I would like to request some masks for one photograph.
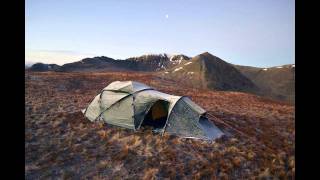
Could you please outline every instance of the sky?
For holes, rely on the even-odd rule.
[[[183,54],[192,57],[204,52],[208,52],[228,62],[235,64],[262,67],[268,67],[295,63],[295,6],[293,0],[134,0],[68,0],[64,1],[50,0],[26,0],[25,27],[25,64],[37,62],[62,64],[77,61],[87,57],[106,56],[116,59],[123,59],[148,53],[154,53]]]

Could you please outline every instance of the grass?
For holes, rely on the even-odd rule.
[[[267,178],[294,179],[295,175],[295,127],[294,106],[266,99],[250,94],[235,92],[210,91],[202,89],[189,88],[149,73],[123,73],[119,72],[105,73],[60,73],[48,72],[40,73],[26,72],[25,76],[26,102],[25,145],[26,179],[43,178],[62,178],[125,179],[161,179],[165,178],[176,179],[244,179]],[[138,132],[100,123],[92,123],[84,118],[80,110],[86,107],[92,98],[103,88],[111,82],[116,80],[136,80],[147,84],[163,92],[176,95],[187,95],[194,101],[212,114],[235,126],[239,129],[272,149],[275,153],[268,152],[264,147],[236,134],[230,129],[218,125],[224,132],[229,132],[232,136],[222,138],[213,143],[189,139],[184,139],[166,134],[162,137],[145,128]]]

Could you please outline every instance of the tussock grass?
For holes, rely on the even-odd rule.
[[[295,143],[294,107],[286,104],[268,100],[250,94],[234,92],[211,91],[185,87],[174,82],[159,78],[155,75],[148,73],[122,73],[118,72],[106,73],[60,73],[48,72],[40,73],[26,72],[26,95],[26,118],[25,135],[26,179],[45,178],[63,178],[124,179],[128,178],[141,179],[244,179],[270,178],[293,179],[295,174],[294,141]],[[276,154],[269,152],[263,147],[235,134],[232,130],[220,126],[225,132],[229,132],[231,136],[222,138],[213,143],[189,139],[184,139],[166,134],[162,137],[154,133],[149,129],[143,129],[137,132],[101,123],[92,123],[84,118],[80,110],[86,107],[92,98],[109,83],[116,80],[136,80],[152,86],[165,93],[188,96],[212,114],[235,126],[242,131],[258,140],[272,149]]]

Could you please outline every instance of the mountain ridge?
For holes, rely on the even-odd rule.
[[[232,64],[208,52],[204,52],[196,56],[192,57],[181,54],[176,54],[170,55],[165,53],[159,54],[149,54],[123,59],[115,59],[104,56],[99,56],[91,58],[85,58],[79,61],[68,63],[62,65],[37,63],[31,66],[28,70],[35,71],[77,72],[89,72],[128,71],[150,72],[158,74],[162,78],[167,78],[179,82],[185,83],[192,87],[205,89],[227,91],[236,91],[250,93],[265,97],[287,102],[294,103],[295,90],[294,85],[295,81],[294,77],[295,69],[295,64],[289,64],[265,68]]]
[[[280,100],[289,102],[293,104],[295,103],[295,64],[286,64],[286,65],[270,67],[268,68],[259,68],[250,66],[232,65],[236,68],[244,75],[247,77],[253,82],[262,90],[261,94],[265,96]]]

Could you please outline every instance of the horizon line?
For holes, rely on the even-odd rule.
[[[26,59],[25,57],[25,65],[31,66],[34,64],[40,63],[45,64],[56,64],[60,66],[62,66],[66,64],[73,63],[80,61],[84,59],[89,58],[105,57],[110,58],[114,60],[126,60],[130,58],[139,57],[147,55],[167,55],[171,56],[178,55],[183,55],[192,58],[199,55],[207,52],[212,55],[217,57],[226,62],[230,64],[244,66],[262,68],[270,68],[279,66],[290,65],[295,65],[295,63],[282,64],[269,66],[258,66],[239,64],[235,64],[225,60],[207,51],[205,51],[201,53],[194,56],[190,56],[182,53],[151,53],[149,52],[141,55],[131,56],[124,58],[119,59],[104,55],[98,55],[88,56],[69,62],[63,63],[57,63],[45,62],[42,60],[34,60]],[[43,50],[43,52],[57,53],[62,53],[77,54],[75,51],[71,51],[57,50],[58,51]],[[86,54],[84,53],[78,53],[79,54]]]

